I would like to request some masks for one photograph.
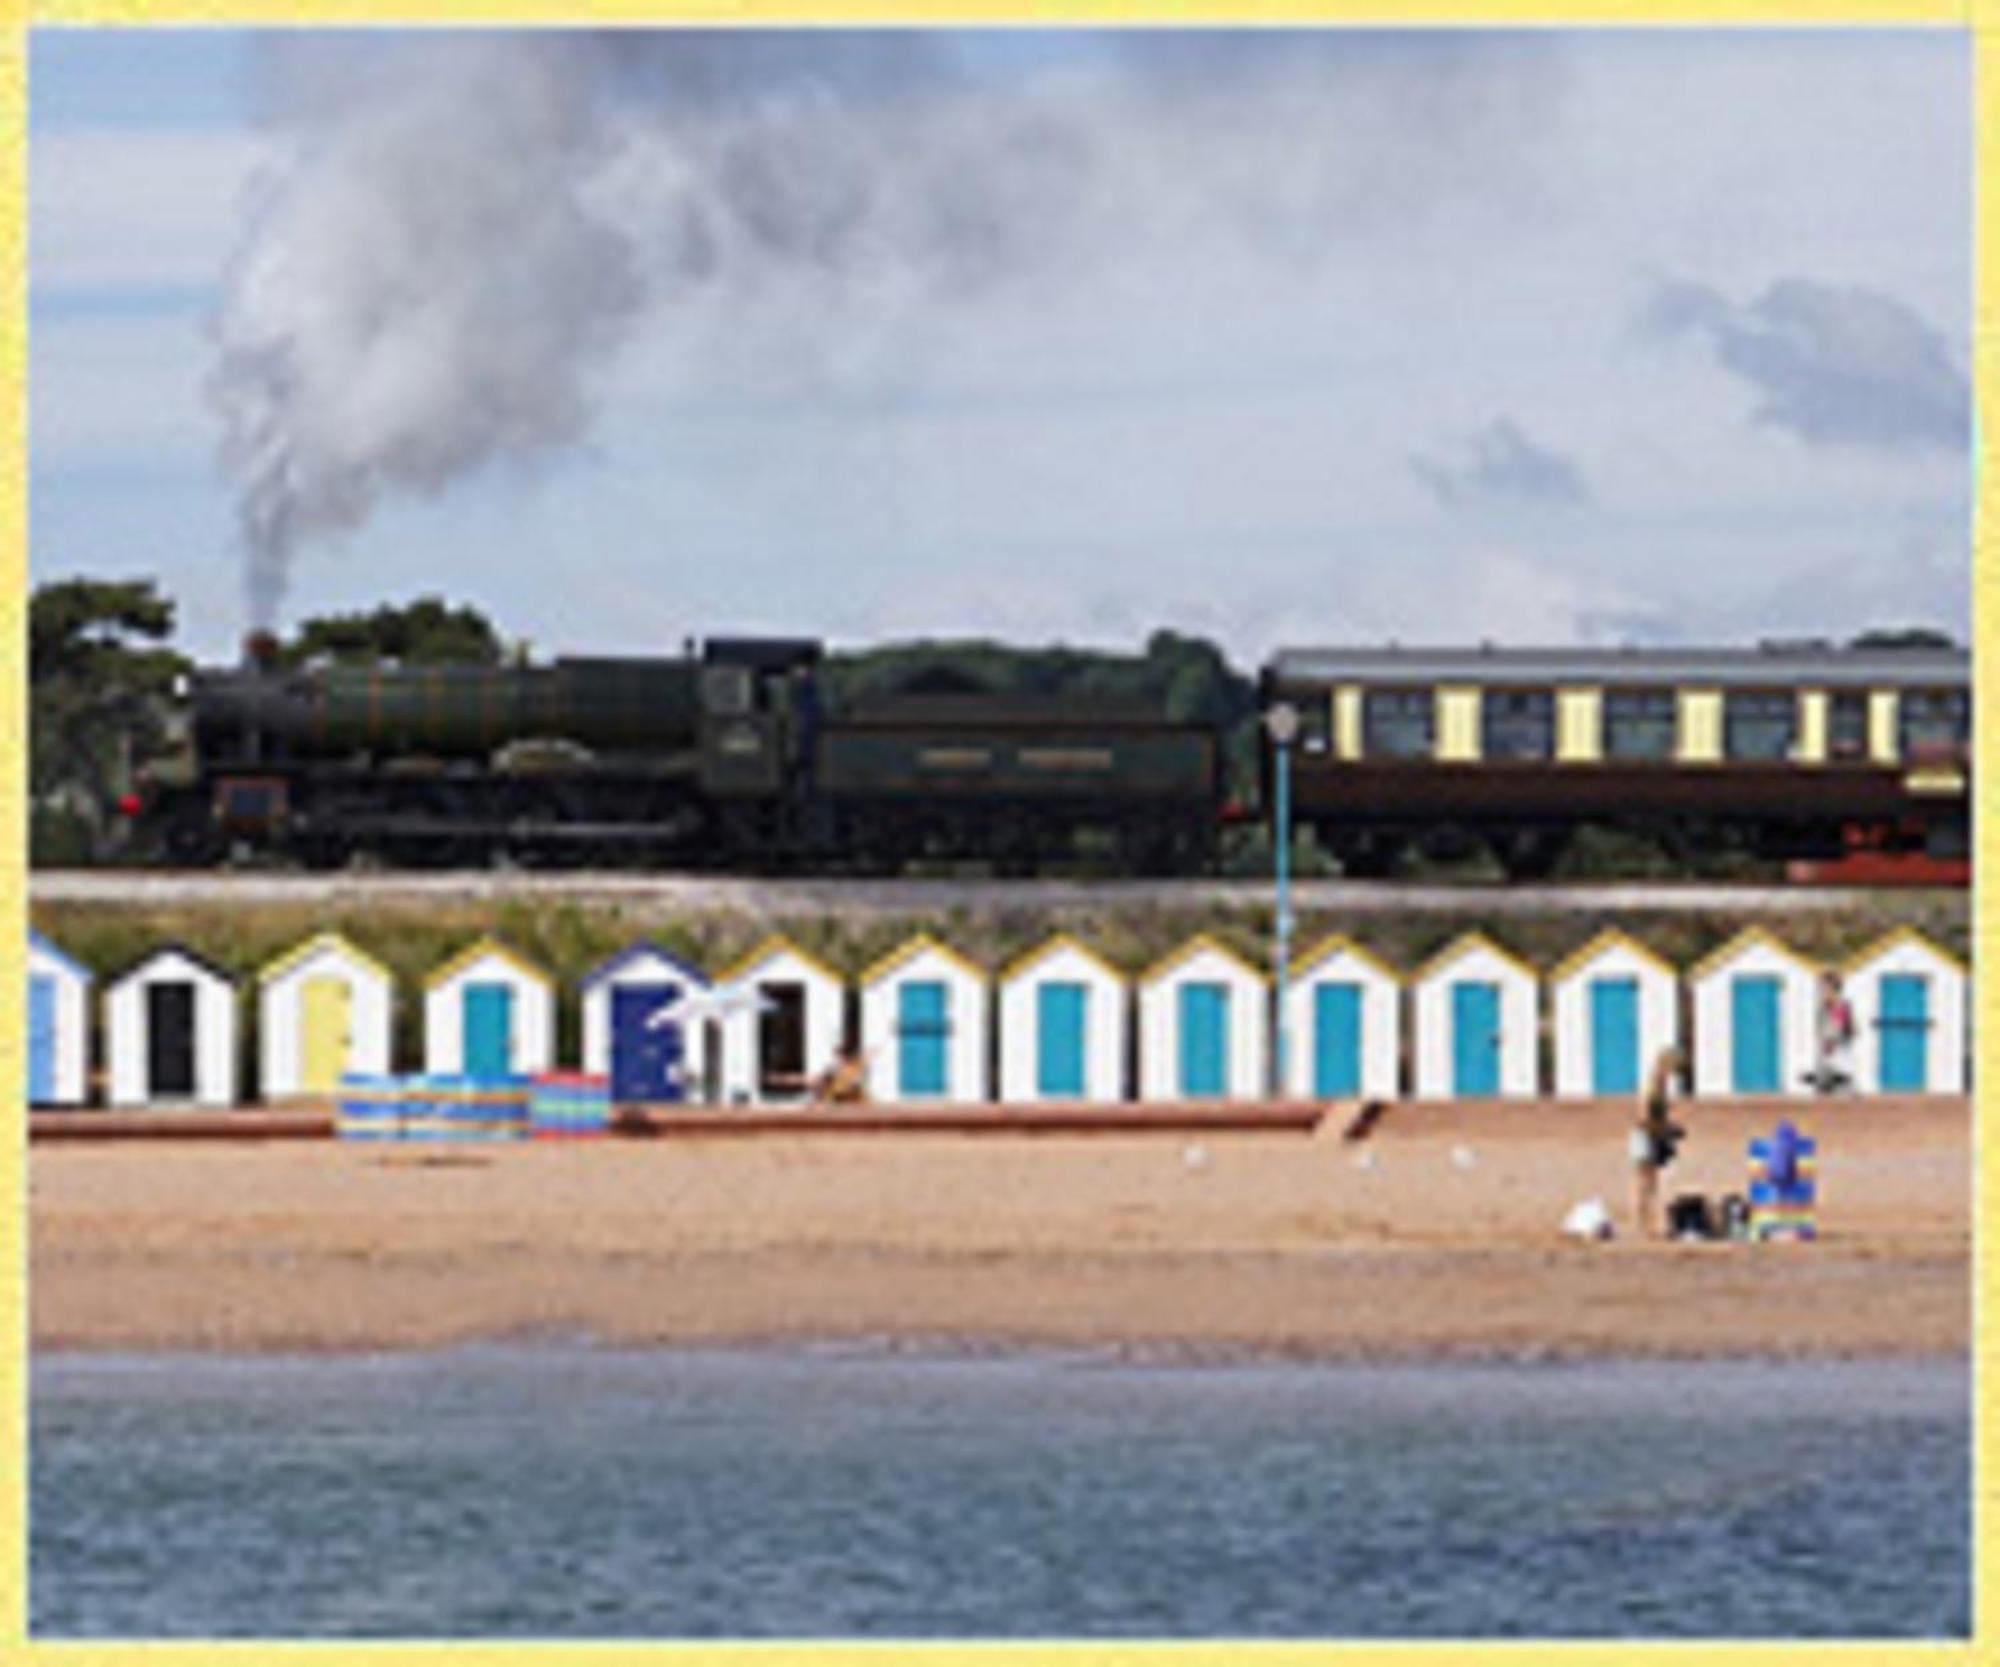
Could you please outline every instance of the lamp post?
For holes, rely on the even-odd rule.
[[[1281,1099],[1286,1091],[1287,1037],[1287,989],[1293,922],[1290,889],[1291,806],[1290,801],[1290,751],[1300,729],[1300,714],[1292,704],[1280,700],[1265,711],[1264,724],[1274,747],[1273,842],[1275,887],[1274,956],[1275,1017],[1273,1026],[1272,1097]]]

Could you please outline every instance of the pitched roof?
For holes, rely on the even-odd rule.
[[[1122,983],[1126,976],[1123,970],[1101,953],[1067,931],[1057,931],[1017,956],[1002,969],[1000,982],[1010,983],[1023,976],[1041,962],[1061,950],[1067,949],[1078,953],[1095,966]]]
[[[983,981],[989,976],[985,969],[948,944],[927,933],[918,933],[864,969],[858,981],[864,988],[887,978],[911,961],[927,953],[936,953],[958,968]]]
[[[393,982],[393,974],[385,965],[340,934],[330,930],[316,934],[273,960],[257,973],[258,983],[269,983],[284,976],[321,950],[330,950],[365,967],[385,980]]]
[[[1260,982],[1268,982],[1266,974],[1246,957],[1227,943],[1204,931],[1189,939],[1160,959],[1142,973],[1138,982],[1146,986],[1168,976],[1203,951],[1212,951],[1225,957]]]
[[[40,950],[85,983],[94,982],[94,975],[89,967],[38,930],[31,927],[28,932],[31,946]]]
[[[1818,965],[1764,927],[1753,925],[1742,929],[1697,961],[1686,973],[1690,981],[1699,981],[1752,946],[1760,945],[1770,948],[1805,971],[1816,973],[1821,970]]]
[[[580,988],[587,989],[616,973],[622,966],[643,956],[652,956],[666,962],[688,978],[706,987],[709,983],[707,975],[691,962],[653,939],[642,937],[601,960],[583,974],[578,981]]]
[[[551,976],[494,936],[486,935],[472,942],[427,974],[423,982],[426,989],[431,989],[454,978],[479,959],[488,955],[495,956],[526,977],[545,984],[552,983]]]
[[[823,959],[804,949],[786,935],[779,933],[768,936],[717,975],[716,984],[734,983],[753,972],[763,963],[778,955],[791,955],[820,976],[836,984],[846,984],[844,976]]]
[[[1606,927],[1597,932],[1558,962],[1547,974],[1550,983],[1559,983],[1573,977],[1591,960],[1608,948],[1617,947],[1626,949],[1669,976],[1678,976],[1678,969],[1650,946],[1628,933],[1616,927]]]
[[[140,975],[156,961],[169,956],[181,957],[212,978],[233,987],[237,982],[236,976],[208,957],[177,941],[156,946],[131,963],[108,982],[113,985],[122,985]]]
[[[1508,965],[1532,979],[1539,979],[1539,972],[1530,963],[1483,932],[1475,930],[1464,933],[1448,942],[1430,956],[1410,975],[1409,982],[1415,984],[1429,980],[1454,961],[1476,949],[1484,949]]]
[[[1885,932],[1841,963],[1842,970],[1851,972],[1859,969],[1878,957],[1903,944],[1909,944],[1943,961],[1962,974],[1968,971],[1966,963],[1956,954],[1909,924],[1905,923]]]
[[[1377,953],[1345,934],[1336,932],[1323,937],[1292,960],[1289,970],[1290,977],[1302,976],[1336,954],[1345,953],[1364,963],[1392,981],[1402,983],[1403,973]]]

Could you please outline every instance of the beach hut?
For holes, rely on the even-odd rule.
[[[1549,975],[1553,1032],[1554,1092],[1563,1098],[1637,1095],[1660,1051],[1680,1043],[1679,984],[1676,969],[1646,945],[1616,929],[1604,929],[1571,953]]]
[[[1060,1101],[1112,1102],[1124,1099],[1130,1022],[1127,981],[1116,967],[1075,938],[1060,933],[1022,955],[1006,969],[999,987],[999,1051],[1000,1097],[1005,1102]]]
[[[1285,996],[1285,1090],[1295,1098],[1393,1098],[1398,1094],[1401,1041],[1401,978],[1385,961],[1343,935],[1334,935],[1313,946],[1293,963]]]
[[[547,1071],[554,1060],[554,987],[548,976],[502,943],[489,937],[475,941],[436,969],[425,980],[424,1015],[425,1072],[435,1075],[460,1075],[487,1080]]]
[[[78,1106],[88,1099],[88,1002],[92,973],[43,934],[31,929],[28,937],[27,976],[28,980],[26,1102],[32,1106]]]
[[[1264,975],[1241,955],[1215,939],[1202,934],[1159,962],[1142,977],[1138,991],[1141,1098],[1150,1101],[1262,1098],[1267,1090],[1268,986]]]
[[[1740,933],[1696,964],[1688,974],[1693,1024],[1693,1085],[1696,1096],[1743,1094],[1796,1094],[1808,1092],[1818,1049],[1816,1015],[1819,969],[1770,933],[1755,926]]]
[[[926,935],[915,936],[867,969],[860,979],[861,1042],[871,1097],[889,1103],[918,1100],[975,1101],[989,1098],[989,983],[985,971],[948,945]]]
[[[656,943],[641,940],[628,946],[588,971],[581,980],[582,1060],[585,1074],[609,1078],[611,1100],[620,1104],[667,1103],[714,1098],[709,1068],[714,1020],[699,1002],[709,994],[709,981],[699,970]]]
[[[235,981],[228,973],[181,945],[166,945],[151,952],[109,985],[104,993],[109,1104],[120,1107],[154,1105],[228,1107],[237,1096],[237,995]]]
[[[1419,1099],[1470,1098],[1527,1098],[1535,1095],[1538,1080],[1537,975],[1533,968],[1476,931],[1459,937],[1434,956],[1412,979],[1414,1090]]]
[[[259,1057],[261,1093],[266,1100],[300,1097],[335,1097],[344,1074],[384,1075],[390,1068],[394,978],[386,967],[334,932],[314,936],[267,965],[259,974]]]
[[[845,1032],[845,982],[835,970],[781,936],[766,940],[716,980],[720,1008],[722,1098],[729,1103],[768,1102],[802,1098],[815,1078],[836,1060]]]
[[[1845,963],[1843,985],[1855,1019],[1855,1041],[1851,1054],[1858,1089],[1871,1093],[1963,1093],[1967,1087],[1966,969],[1954,956],[1912,928],[1902,927],[1882,937]]]

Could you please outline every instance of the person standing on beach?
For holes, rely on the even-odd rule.
[[[1631,1132],[1628,1150],[1633,1165],[1635,1233],[1648,1238],[1659,1236],[1658,1185],[1660,1172],[1672,1162],[1686,1130],[1670,1119],[1671,1082],[1683,1067],[1679,1048],[1670,1046],[1660,1051],[1647,1077],[1638,1117]]]

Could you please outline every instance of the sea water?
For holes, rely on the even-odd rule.
[[[1970,1625],[1969,1371],[1950,1363],[1421,1365],[1179,1364],[1074,1356],[912,1357],[887,1350],[633,1351],[557,1345],[368,1358],[54,1357],[35,1362],[31,1406],[31,1625],[38,1636],[1071,1636],[1966,1635]]]

